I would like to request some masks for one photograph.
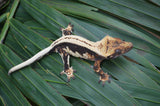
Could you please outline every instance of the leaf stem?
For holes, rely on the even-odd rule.
[[[17,7],[18,7],[19,1],[20,0],[16,0],[14,1],[9,13],[7,15],[7,19],[3,27],[2,31],[0,35],[0,43],[2,44],[5,38],[7,32],[9,28],[9,24],[10,20],[13,16],[15,12]]]
[[[8,12],[3,14],[0,16],[0,23],[4,21],[7,17]]]
[[[0,100],[1,100],[3,105],[6,105],[4,99],[3,100],[2,96],[0,96]]]

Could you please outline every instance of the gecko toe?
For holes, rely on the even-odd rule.
[[[73,73],[76,73],[78,71],[74,70]]]
[[[98,82],[100,85],[101,81],[101,80],[99,80]]]
[[[68,79],[67,82],[70,82],[70,79]]]
[[[63,71],[59,74],[60,76],[64,74],[66,73]]]
[[[72,79],[75,80],[75,76],[73,76]]]
[[[110,80],[109,78],[108,83],[111,83],[111,79]]]

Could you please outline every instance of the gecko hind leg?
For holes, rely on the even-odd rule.
[[[60,49],[59,52],[60,55],[63,61],[64,65],[64,70],[59,74],[62,75],[64,74],[67,75],[68,83],[70,80],[70,78],[75,79],[75,76],[73,75],[74,71],[72,68],[73,67],[70,67],[69,61],[70,55],[64,51]]]
[[[95,72],[99,74],[100,76],[99,84],[101,81],[103,86],[104,86],[106,81],[108,81],[110,84],[111,80],[110,82],[110,77],[106,72],[105,74],[101,68],[100,67],[100,63],[103,61],[101,60],[97,60],[96,62],[95,60],[94,67]]]

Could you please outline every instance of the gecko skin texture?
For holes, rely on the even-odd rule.
[[[59,74],[66,74],[69,82],[70,80],[70,78],[75,78],[73,72],[74,74],[74,71],[72,67],[70,67],[70,61],[69,63],[70,58],[70,54],[72,56],[81,58],[93,61],[95,61],[94,66],[93,68],[96,73],[99,74],[100,78],[99,82],[101,82],[101,80],[104,87],[105,81],[111,82],[108,74],[103,72],[103,71],[100,66],[101,62],[105,59],[113,59],[131,50],[133,46],[134,45],[130,42],[127,42],[122,40],[118,38],[114,38],[110,36],[105,36],[102,40],[95,42],[91,41],[79,36],[73,35],[72,36],[73,30],[73,25],[69,24],[66,29],[62,28],[61,29],[62,33],[62,37],[56,40],[48,47],[39,52],[35,55],[29,59],[13,67],[9,70],[8,74],[10,74],[15,71],[25,67],[33,63],[41,58],[45,55],[49,53],[55,52],[59,53],[63,61],[64,66],[64,70]]]

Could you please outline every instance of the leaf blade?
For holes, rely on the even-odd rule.
[[[21,89],[24,94],[26,94],[25,96],[29,97],[27,98],[31,98],[38,104],[53,104],[51,105],[60,104],[64,104],[69,105],[69,103],[55,91],[53,91],[53,89],[42,80],[41,80],[40,76],[39,76],[29,68],[27,69],[22,69],[24,70],[28,70],[19,73],[15,73],[13,76],[14,81],[19,85],[18,88]],[[1,45],[1,49],[0,49],[3,54],[0,55],[4,57],[9,61],[4,61],[4,63],[7,69],[9,69],[10,68],[6,66],[10,66],[11,68],[11,63],[17,63],[21,61],[20,58],[15,55],[10,49],[3,45]],[[42,95],[38,97],[40,98],[37,98],[37,95]],[[45,87],[49,90],[47,90],[42,87]],[[9,54],[5,54],[6,51]],[[33,89],[33,92],[29,92],[30,90],[32,91]],[[26,72],[29,71],[30,73]],[[28,86],[27,88],[25,87]],[[60,102],[57,102],[58,101]]]

